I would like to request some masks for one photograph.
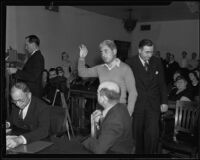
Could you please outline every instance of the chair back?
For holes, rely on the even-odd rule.
[[[50,109],[50,126],[49,135],[55,135],[60,133],[64,131],[66,131],[65,124],[64,126],[65,120],[65,109],[61,107],[57,106],[52,107],[48,108]]]
[[[197,104],[193,102],[183,101],[177,101],[176,104],[175,120],[175,124],[174,129],[175,133],[178,133],[180,131],[187,133],[192,134],[194,125],[195,117],[196,115],[197,117]]]

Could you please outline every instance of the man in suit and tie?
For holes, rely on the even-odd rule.
[[[99,104],[103,106],[104,110],[103,111],[97,110],[92,113],[91,118],[91,137],[90,137],[83,142],[83,144],[86,148],[94,153],[99,154],[111,153],[122,154],[128,154],[132,151],[133,145],[132,130],[132,126],[131,117],[126,106],[125,108],[124,104],[120,103],[119,104],[120,96],[120,88],[118,84],[114,82],[110,81],[105,81],[100,84],[100,85],[98,89],[98,100]]]
[[[48,134],[50,123],[49,108],[43,101],[38,98],[33,96],[28,87],[25,83],[21,82],[17,82],[12,86],[11,90],[11,94],[12,100],[14,104],[12,107],[12,111],[11,114],[6,123],[6,128],[12,127],[11,128],[16,136],[15,136],[11,138],[6,138],[6,142],[7,148],[12,148],[16,147],[21,144],[25,144],[45,138],[49,135]]]
[[[35,35],[30,35],[25,38],[25,48],[31,55],[27,62],[25,64],[22,70],[20,70],[16,68],[9,68],[8,71],[9,74],[16,74],[14,75],[17,80],[17,81],[21,81],[26,83],[30,89],[33,95],[37,97],[41,98],[42,94],[42,73],[44,69],[44,58],[39,49],[40,42],[39,38]]]
[[[167,99],[167,91],[165,83],[164,76],[163,67],[161,63],[161,60],[152,55],[154,50],[154,45],[152,41],[148,39],[142,39],[139,44],[139,54],[135,56],[127,62],[131,67],[135,77],[136,83],[136,87],[138,95],[133,115],[133,128],[136,144],[136,154],[152,154],[157,153],[158,142],[159,138],[159,124],[160,112],[164,112],[168,110]]]

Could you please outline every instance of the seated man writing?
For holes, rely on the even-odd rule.
[[[41,100],[36,97],[32,96],[32,94],[30,90],[26,84],[21,82],[17,82],[12,86],[11,90],[11,94],[12,100],[14,104],[12,107],[12,111],[10,117],[8,118],[8,122],[6,122],[6,128],[12,127],[12,133],[17,135],[15,136],[9,137],[8,135],[6,138],[6,145],[7,149],[16,147],[21,144],[25,144],[45,138],[49,135],[48,134],[50,123],[49,109],[47,105]],[[14,133],[16,129],[20,133]]]
[[[99,154],[111,153],[122,154],[129,154],[131,151],[133,146],[132,133],[132,125],[131,118],[126,106],[124,104],[120,104],[119,102],[120,96],[120,87],[115,83],[110,81],[106,81],[101,83],[98,89],[98,100],[99,104],[103,106],[104,110],[102,112],[99,110],[94,111],[91,116],[91,137],[90,137],[83,142],[83,144],[86,148],[94,153]]]

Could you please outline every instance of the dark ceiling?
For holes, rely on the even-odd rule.
[[[136,19],[140,22],[162,21],[180,20],[199,19],[199,3],[198,1],[194,1],[194,3],[189,3],[189,4],[185,1],[180,2],[176,1],[163,5],[142,5],[118,6],[120,5],[114,6],[75,6],[78,8],[83,9],[100,14],[120,19],[128,18],[130,13],[128,10],[132,9],[131,17]]]

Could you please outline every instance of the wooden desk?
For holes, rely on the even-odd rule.
[[[54,144],[51,146],[37,153],[40,154],[92,154],[92,152],[91,152],[86,149],[85,148],[78,140],[74,139],[67,141],[67,142],[62,140],[62,139],[56,137],[52,137],[51,140]]]
[[[79,130],[84,129],[86,128],[85,124],[87,119],[88,122],[88,119],[90,124],[90,114],[96,109],[97,99],[97,92],[95,91],[86,90],[70,89],[69,93],[70,97],[70,101],[69,102],[71,117],[73,126],[75,130]],[[87,109],[88,110],[89,110],[87,115],[85,114]]]

